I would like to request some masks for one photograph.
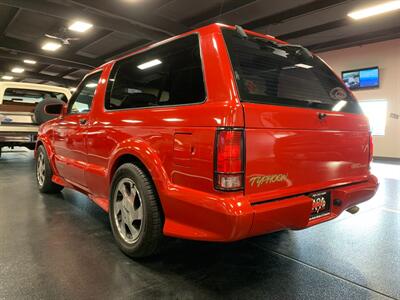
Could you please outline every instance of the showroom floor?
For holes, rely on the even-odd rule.
[[[178,299],[209,298],[224,298],[317,299],[326,298],[333,299],[400,298],[400,165],[376,163],[373,167],[381,182],[380,190],[373,200],[362,205],[359,213],[353,216],[347,213],[335,220],[310,229],[296,232],[288,231],[230,244],[217,244],[182,241],[172,241],[163,255],[150,259],[135,261],[122,254],[113,241],[106,213],[77,192],[66,190],[60,195],[42,195],[37,192],[34,176],[34,164],[31,152],[16,151],[3,154],[0,160],[0,299],[45,299],[108,298],[154,298],[165,297]]]

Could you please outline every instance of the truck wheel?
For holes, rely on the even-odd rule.
[[[109,216],[113,234],[116,241],[121,250],[126,254],[131,257],[137,258],[149,256],[155,254],[160,248],[161,243],[163,239],[162,226],[163,221],[162,212],[154,185],[147,175],[137,166],[131,163],[127,163],[118,168],[112,181],[110,200]]]
[[[36,177],[38,186],[41,193],[56,193],[62,191],[63,187],[53,182],[52,179],[53,174],[47,154],[47,153],[43,145],[39,146],[37,151],[36,166]]]

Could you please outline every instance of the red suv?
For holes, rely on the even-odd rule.
[[[120,248],[128,255],[138,257],[150,255],[159,249],[163,236],[210,241],[232,241],[285,229],[301,229],[333,219],[345,210],[371,198],[377,190],[378,181],[370,172],[372,145],[368,122],[353,95],[322,60],[301,46],[288,44],[272,37],[221,24],[213,24],[164,41],[103,65],[86,76],[66,106],[50,105],[45,109],[50,113],[61,112],[59,117],[41,126],[36,150],[38,187],[42,193],[55,192],[67,187],[83,192],[109,214],[113,233]]]

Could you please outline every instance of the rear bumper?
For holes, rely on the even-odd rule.
[[[39,127],[35,125],[30,126],[22,125],[15,126],[9,125],[0,124],[0,134],[7,133],[13,133],[17,134],[22,133],[35,133],[37,134]]]
[[[7,131],[3,130],[2,129],[0,125],[0,144],[3,146],[17,146],[23,144],[35,144],[37,137],[37,131]]]
[[[264,234],[285,229],[303,229],[335,218],[345,210],[369,199],[375,195],[378,187],[378,182],[376,176],[370,175],[367,181],[330,189],[332,202],[336,199],[342,200],[340,205],[332,205],[330,214],[317,219],[309,220],[312,206],[312,199],[304,195],[265,202],[260,204],[251,204],[245,196],[237,196],[229,198],[224,198],[213,195],[196,193],[191,190],[184,191],[179,188],[175,188],[162,199],[166,218],[164,229],[165,235],[188,239],[215,241],[233,241],[245,238]],[[191,195],[190,200],[181,196],[182,195]]]

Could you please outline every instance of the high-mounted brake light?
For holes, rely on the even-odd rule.
[[[216,136],[215,163],[215,188],[221,190],[230,191],[243,189],[244,163],[244,131],[241,129],[235,129],[230,128],[226,129],[217,130]]]

